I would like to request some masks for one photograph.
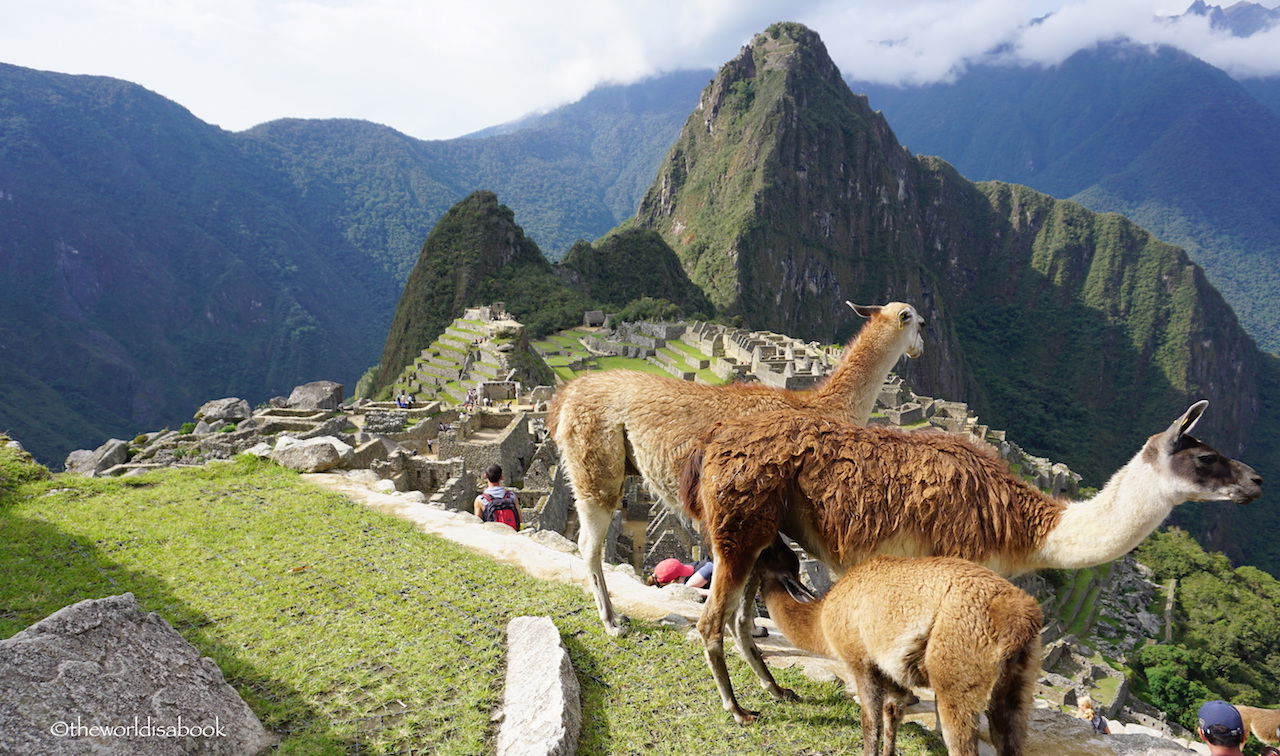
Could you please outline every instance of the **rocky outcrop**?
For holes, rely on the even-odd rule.
[[[328,410],[335,411],[341,408],[344,395],[344,385],[331,381],[314,381],[294,388],[288,399],[288,408],[293,409],[316,410]]]
[[[69,756],[87,753],[127,756],[171,754],[249,755],[267,753],[278,739],[264,728],[211,659],[204,658],[158,614],[140,612],[132,593],[82,602],[64,608],[0,643],[0,753]]]

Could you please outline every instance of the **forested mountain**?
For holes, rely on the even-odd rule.
[[[15,433],[42,461],[56,466],[68,451],[185,420],[208,398],[235,394],[257,402],[318,377],[353,383],[379,356],[400,292],[430,228],[449,207],[478,189],[496,189],[555,258],[580,238],[594,239],[629,216],[707,75],[703,72],[669,75],[634,87],[607,87],[512,134],[427,143],[368,122],[282,120],[233,134],[204,123],[176,104],[133,84],[101,77],[71,76],[0,65],[0,308],[0,426]]]
[[[231,136],[198,120],[180,106],[132,84],[104,78],[61,76],[6,66],[0,68],[0,271],[0,423],[46,460],[75,447],[187,417],[207,398],[242,392],[263,398],[288,389],[302,376],[357,374],[368,359],[353,348],[385,330],[382,316],[354,313],[348,303],[369,299],[373,288],[345,239],[297,222],[288,205],[296,199],[286,177],[266,169]]]
[[[893,125],[898,136],[913,152],[941,156],[973,180],[996,179],[1026,185],[1056,197],[1073,199],[1098,212],[1119,212],[1167,241],[1186,248],[1233,307],[1251,334],[1269,351],[1280,350],[1280,243],[1280,114],[1259,102],[1243,84],[1184,52],[1120,42],[1076,53],[1059,66],[1041,69],[1006,66],[975,66],[954,83],[902,89],[852,82]],[[1268,88],[1264,80],[1253,80],[1252,87],[1262,95]]]

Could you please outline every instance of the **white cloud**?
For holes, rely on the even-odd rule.
[[[1277,31],[1248,40],[1234,40],[1194,19],[1173,24],[1155,19],[1186,8],[1160,8],[1151,0],[820,0],[543,0],[178,0],[40,0],[6,10],[0,28],[0,61],[36,68],[111,76],[136,82],[179,102],[204,119],[235,131],[278,117],[371,119],[423,138],[447,138],[573,101],[603,82],[630,82],[661,71],[717,66],[732,58],[751,36],[777,21],[797,20],[818,31],[842,71],[863,79],[915,83],[947,79],[1000,44],[1024,61],[1051,64],[1086,46],[1123,34],[1145,43],[1175,44],[1238,76],[1280,73]],[[1027,20],[1057,10],[1043,25],[1029,25]]]

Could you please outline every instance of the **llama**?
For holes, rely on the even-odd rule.
[[[785,636],[801,649],[847,663],[860,695],[864,756],[893,756],[903,702],[915,686],[933,689],[944,741],[951,756],[977,756],[979,713],[986,712],[992,741],[999,756],[1020,756],[1023,752],[1035,681],[1040,667],[1042,613],[1036,600],[992,571],[968,561],[949,557],[907,558],[878,555],[848,570],[824,598],[815,599],[799,581],[799,559],[779,537],[759,557],[762,591],[771,616]],[[727,707],[736,707],[724,668],[717,669],[717,682]],[[734,711],[740,723],[751,720],[751,713]]]
[[[701,522],[716,565],[715,581],[698,625],[713,672],[722,661],[725,608],[735,606],[729,632],[765,689],[778,699],[794,697],[775,683],[750,635],[750,620],[741,609],[743,597],[755,595],[753,568],[756,558],[780,530],[838,574],[875,554],[956,557],[979,563],[1007,577],[1047,567],[1077,569],[1112,561],[1136,547],[1180,502],[1229,499],[1242,505],[1261,496],[1261,478],[1247,465],[1225,457],[1189,435],[1208,403],[1196,402],[1166,430],[1149,438],[1139,452],[1091,499],[1075,502],[1048,496],[1011,473],[989,448],[951,433],[909,433],[886,427],[862,427],[830,419],[785,412],[771,412],[731,419],[716,424],[685,462],[680,497],[690,516]]]
[[[1280,743],[1280,709],[1270,709],[1236,705],[1235,707],[1239,712],[1242,718],[1246,733],[1252,733],[1260,742],[1273,744]]]
[[[865,424],[886,376],[903,354],[916,359],[922,352],[924,319],[908,304],[895,302],[882,306],[861,306],[845,303],[868,320],[848,345],[837,369],[820,385],[806,391],[786,391],[753,384],[710,386],[633,371],[619,370],[591,373],[572,380],[557,392],[548,411],[548,429],[557,446],[574,492],[579,525],[578,546],[585,562],[602,624],[609,635],[619,635],[623,629],[614,612],[603,573],[603,545],[615,511],[620,507],[625,474],[640,474],[653,492],[669,506],[678,507],[677,491],[682,462],[693,446],[716,420],[750,413],[785,409],[819,414]]]

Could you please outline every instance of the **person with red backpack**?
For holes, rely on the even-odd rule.
[[[489,485],[474,501],[475,514],[486,522],[501,522],[518,531],[522,525],[520,510],[515,492],[501,485],[503,478],[503,470],[499,464],[495,463],[486,468],[485,478]]]

